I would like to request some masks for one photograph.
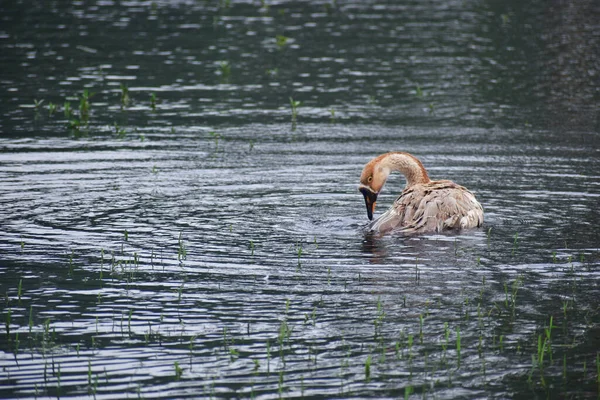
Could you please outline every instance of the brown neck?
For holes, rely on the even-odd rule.
[[[393,153],[388,153],[382,156],[379,166],[385,170],[394,171],[398,171],[404,175],[407,181],[406,188],[418,184],[428,183],[431,181],[423,165],[416,157],[404,152],[391,152]]]

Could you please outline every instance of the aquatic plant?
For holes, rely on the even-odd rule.
[[[456,341],[457,361],[457,367],[460,367],[461,359],[461,341],[460,328],[458,325],[456,328]]]
[[[404,398],[406,400],[408,400],[410,396],[413,392],[414,391],[413,387],[409,385],[405,387]]]
[[[178,362],[179,361],[175,361],[174,363],[175,375],[175,379],[177,382],[181,378],[183,371]]]
[[[596,378],[598,386],[598,391],[600,394],[600,353],[599,351],[596,355],[596,363],[597,371]]]
[[[283,390],[283,383],[284,381],[283,376],[284,371],[282,369],[279,373],[278,388],[278,393],[280,398],[282,398]]]
[[[57,369],[57,386],[56,390],[57,392],[57,398],[60,398],[61,388],[61,368],[60,364],[58,364]]]
[[[402,329],[400,332],[400,338],[395,342],[395,346],[394,347],[396,359],[398,360],[402,358],[404,347],[402,341],[404,333],[404,332]],[[401,351],[402,348],[402,353]]]
[[[367,359],[365,361],[365,368],[364,366],[365,374],[365,381],[369,382],[371,378],[371,355],[368,355]]]
[[[75,118],[68,121],[67,125],[67,129],[76,137],[78,137],[82,136],[81,126],[82,126],[81,120]]]
[[[47,107],[48,109],[48,113],[50,117],[56,112],[57,108],[56,104],[50,102]]]
[[[504,304],[506,309],[510,309],[513,319],[515,315],[516,303],[517,294],[519,289],[522,284],[523,279],[521,275],[512,283],[510,295],[508,291],[508,286],[506,282],[504,284],[505,300]]]
[[[315,305],[311,314],[311,317],[310,317],[312,321],[313,326],[317,325],[316,324],[316,314],[317,308]]]
[[[443,353],[442,355],[443,359],[445,359],[449,342],[450,331],[447,322],[444,322],[444,343],[443,341],[442,346]]]
[[[286,320],[284,319],[280,324],[279,332],[278,336],[278,340],[281,350],[283,347],[284,341],[289,341],[291,333],[291,330],[288,325]]]
[[[19,279],[18,288],[17,286],[17,291],[18,303],[21,304],[22,285],[22,279]]]
[[[90,100],[90,98],[96,93],[90,93],[88,89],[84,89],[81,95],[80,94],[79,112],[79,116],[81,120],[86,121],[89,119],[89,115],[91,107]]]
[[[34,109],[36,112],[40,110],[39,109],[44,102],[44,99],[39,100],[35,99],[34,100]]]
[[[65,101],[63,107],[63,111],[64,115],[66,118],[70,118],[72,114],[71,102]]]
[[[221,139],[221,134],[217,133],[213,131],[214,132],[209,132],[209,134],[214,140],[215,144],[215,148],[218,149],[219,141],[220,137]]]
[[[151,93],[150,96],[150,106],[153,111],[157,110],[156,109],[156,105],[157,99],[155,93]]]
[[[291,97],[289,98],[292,112],[292,117],[294,120],[297,116],[297,109],[301,104],[301,102],[300,101],[296,101]]]
[[[129,106],[131,100],[129,94],[129,89],[126,85],[121,83],[120,86],[121,94],[120,92],[121,107],[125,107]]]
[[[416,90],[416,96],[420,98],[422,98],[424,94],[420,86],[421,85],[417,85]]]
[[[232,347],[230,347],[229,350],[230,362],[232,362],[236,359],[239,358],[239,351],[236,349]]]
[[[98,382],[98,375],[94,375],[93,383],[92,380],[92,374],[91,363],[92,362],[88,361],[88,394],[89,394],[95,397],[97,392]]]
[[[119,126],[117,122],[114,122],[115,133],[116,135],[119,139],[123,139],[125,138],[127,133],[125,129]]]
[[[276,35],[276,43],[277,45],[280,50],[284,48],[288,42],[290,38],[282,35]]]
[[[223,80],[228,80],[230,76],[231,72],[231,66],[229,62],[227,61],[222,61],[220,62],[219,63],[219,68],[218,72]]]

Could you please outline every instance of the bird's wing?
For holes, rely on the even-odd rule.
[[[383,214],[372,224],[371,229],[380,232],[395,230],[405,233],[438,232],[449,230],[474,227],[480,226],[483,222],[483,210],[473,195],[465,188],[450,181],[435,181],[427,184],[417,185],[405,189],[390,209]]]

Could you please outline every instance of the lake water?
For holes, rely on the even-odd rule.
[[[468,398],[597,398],[600,391],[600,41],[600,8],[597,3],[452,1],[357,2],[240,2],[218,1],[37,3],[11,1],[0,4],[0,322],[0,398]],[[458,234],[374,237],[364,230],[368,221],[358,181],[363,165],[376,155],[393,150],[408,151],[421,159],[432,178],[451,179],[473,191],[485,208],[485,226]],[[390,206],[404,184],[402,176],[392,174],[378,202],[377,215]]]

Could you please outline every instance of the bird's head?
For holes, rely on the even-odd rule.
[[[376,205],[377,196],[383,187],[390,172],[389,168],[381,166],[381,157],[377,157],[366,164],[362,172],[360,180],[359,190],[364,196],[368,217],[371,221],[373,219],[373,215]]]

